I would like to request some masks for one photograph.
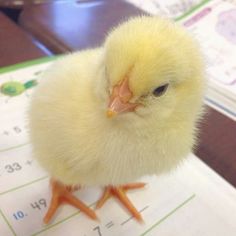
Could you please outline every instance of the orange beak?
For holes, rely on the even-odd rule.
[[[112,94],[111,94],[108,106],[107,116],[110,118],[116,115],[117,114],[130,111],[134,111],[137,106],[141,104],[135,103],[131,103],[129,102],[133,96],[133,95],[129,87],[128,80],[129,79],[127,75],[124,80],[119,83],[119,84],[114,86],[113,89]]]

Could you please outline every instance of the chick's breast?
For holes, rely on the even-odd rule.
[[[55,178],[69,184],[83,183],[82,179],[85,175],[87,179],[97,168],[97,158],[99,151],[96,144],[101,137],[95,136],[98,119],[96,112],[100,104],[93,96],[91,87],[98,76],[101,50],[88,50],[88,51],[70,55],[54,63],[44,74],[32,98],[29,114],[30,114],[30,135],[33,146],[33,154],[42,166]],[[92,120],[89,126],[87,122]]]

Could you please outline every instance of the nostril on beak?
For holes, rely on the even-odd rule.
[[[115,111],[109,110],[107,112],[107,117],[110,118],[114,118],[112,117],[116,116],[117,113]]]

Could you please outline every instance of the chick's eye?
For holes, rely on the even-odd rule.
[[[157,97],[161,96],[166,92],[169,85],[170,84],[166,84],[164,85],[163,85],[159,87],[158,87],[153,91],[153,95]]]

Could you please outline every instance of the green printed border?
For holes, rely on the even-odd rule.
[[[26,67],[29,67],[30,66],[39,64],[52,61],[56,59],[57,58],[61,57],[61,55],[57,55],[53,56],[40,58],[34,60],[26,61],[21,63],[15,64],[1,68],[0,69],[0,74],[1,74],[12,71]]]
[[[23,147],[30,144],[28,141],[27,143],[25,143],[14,146],[3,149],[0,149],[0,153],[9,151],[10,150],[16,149],[22,147]]]
[[[175,208],[162,218],[153,225],[143,233],[139,236],[144,236],[146,235],[155,228],[168,218],[172,215],[178,210],[181,208],[193,199],[196,195],[197,194],[194,194],[192,195],[179,205]]]
[[[20,189],[35,183],[43,180],[49,178],[48,176],[43,176],[45,177],[42,177],[33,181],[27,183],[14,188],[8,190],[0,193],[0,196],[6,194],[10,192],[12,192],[16,190]]]
[[[193,194],[183,202],[171,211],[157,222],[148,229],[143,233],[139,236],[144,236],[146,235],[152,230],[168,218],[172,215],[178,210],[188,203],[189,202],[195,197],[196,197],[196,194]],[[45,228],[31,235],[31,236],[35,236],[39,235],[44,232],[49,230],[54,227],[66,221],[67,221],[75,216],[80,214],[82,212],[80,211],[77,212],[53,224],[45,227]],[[97,203],[95,202],[89,205],[89,207],[91,207],[95,205]]]
[[[36,236],[44,232],[49,230],[54,227],[66,221],[67,221],[75,216],[80,214],[82,212],[80,211],[79,211],[75,213],[55,223],[48,226],[47,226],[41,230],[31,235],[32,236]],[[91,207],[95,205],[97,203],[95,202],[89,205],[89,207]]]
[[[18,236],[17,235],[13,228],[9,222],[6,217],[3,213],[1,209],[0,210],[0,214],[3,218],[11,231],[14,236]]]
[[[185,18],[186,17],[187,17],[192,13],[197,10],[204,5],[209,2],[213,0],[203,0],[202,2],[192,8],[188,11],[182,15],[174,19],[175,21],[179,21]]]
[[[32,236],[35,236],[40,234],[68,220],[81,213],[80,209],[79,211],[78,211],[55,223],[48,226],[45,226],[44,228],[37,232],[32,234]],[[17,190],[28,186],[37,182],[39,182],[48,178],[50,177],[46,176],[43,176],[45,177],[40,178],[25,184],[12,189],[8,190],[4,192],[0,193],[0,196],[4,194],[6,194]],[[0,210],[0,214],[3,218],[9,227],[14,236],[18,236],[17,235],[7,219],[7,218],[3,213],[1,209]],[[91,207],[95,205],[97,203],[95,202],[89,205],[89,207]]]

